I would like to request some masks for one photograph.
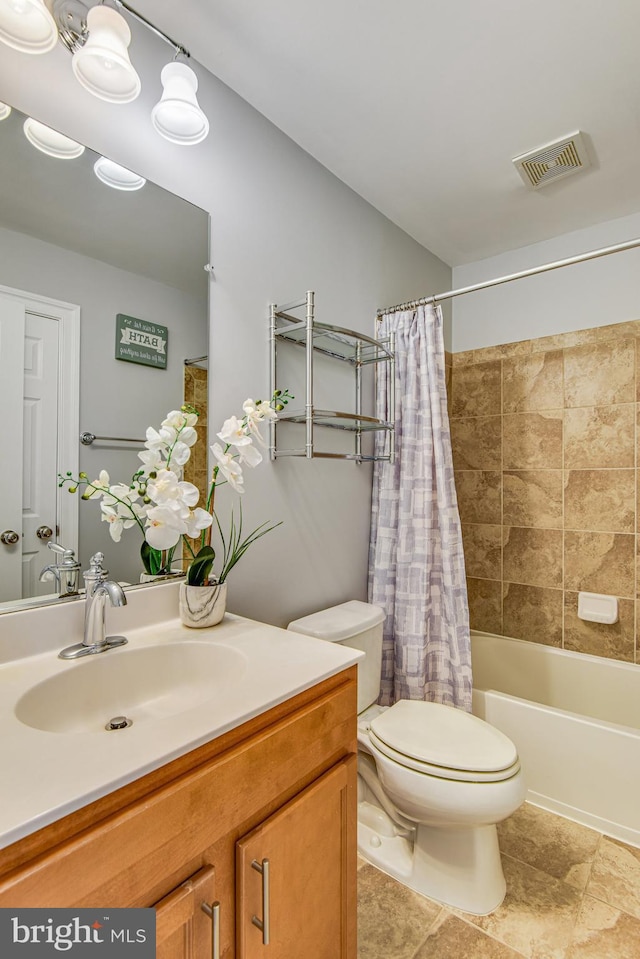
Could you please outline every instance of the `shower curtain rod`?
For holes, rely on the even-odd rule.
[[[469,286],[426,297],[378,310],[377,315],[378,321],[386,314],[398,311],[411,309],[422,305],[433,304],[462,295],[542,273],[588,260],[635,248],[640,246],[640,237],[619,244],[553,262],[529,269]]]

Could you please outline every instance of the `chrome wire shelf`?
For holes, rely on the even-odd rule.
[[[359,431],[369,431],[392,430],[393,424],[372,417],[359,414],[336,411],[314,409],[311,413],[314,426],[320,426],[352,432]],[[303,410],[285,412],[279,415],[279,421],[286,421],[296,423],[306,423],[307,413]]]
[[[270,308],[270,335],[271,357],[270,372],[271,392],[277,387],[277,356],[279,343],[288,343],[305,349],[306,361],[305,403],[304,409],[283,411],[270,428],[270,458],[274,460],[282,456],[304,456],[308,458],[344,459],[360,463],[382,460],[394,463],[395,383],[394,337],[379,340],[361,333],[315,320],[315,295],[310,290],[303,299],[284,305],[272,304]],[[320,354],[351,365],[355,375],[354,412],[315,409],[313,401],[314,385],[314,354]],[[385,419],[364,415],[362,411],[362,368],[373,363],[376,380],[380,362],[390,363],[389,407]],[[316,448],[314,430],[319,427],[354,433],[354,449],[353,453],[320,451]],[[276,438],[279,429],[291,423],[304,425],[306,434],[304,448],[277,448]],[[385,452],[368,455],[362,451],[362,434],[386,431]],[[304,319],[295,313],[304,309]]]
[[[312,334],[313,348],[315,352],[352,364],[368,365],[392,359],[392,355],[385,341],[375,339],[337,326],[315,322]],[[306,349],[307,333],[306,323],[298,322],[275,328],[274,335]],[[276,312],[276,323],[284,318],[288,321],[295,319],[288,314]]]
[[[390,454],[382,455],[373,455],[350,453],[337,453],[314,450],[313,458],[320,459],[336,459],[347,460],[358,463],[363,463],[381,461],[393,462]],[[305,457],[307,456],[305,447],[300,449],[275,450],[273,457],[275,459],[283,457]]]

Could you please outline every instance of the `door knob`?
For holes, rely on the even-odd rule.
[[[0,535],[0,540],[3,544],[8,545],[14,545],[19,541],[20,537],[18,533],[12,530],[4,530]]]
[[[51,528],[45,525],[42,525],[36,530],[36,534],[38,538],[42,540],[47,540],[54,534]]]

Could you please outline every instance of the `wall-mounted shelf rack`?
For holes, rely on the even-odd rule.
[[[384,420],[362,413],[362,369],[368,365],[390,364],[390,382],[394,384],[394,366],[395,362],[393,338],[379,340],[351,330],[317,321],[315,317],[315,299],[313,291],[308,291],[304,298],[281,306],[272,303],[270,310],[271,391],[277,387],[278,346],[281,342],[304,348],[306,356],[305,405],[303,409],[283,411],[271,426],[270,456],[272,460],[282,456],[297,456],[342,459],[363,462],[382,460],[393,462],[394,449],[395,398],[393,389],[390,390],[390,403]],[[351,412],[317,409],[314,405],[314,354],[322,355],[353,366],[355,381],[355,409]],[[352,432],[354,436],[354,450],[350,453],[321,451],[316,448],[314,433],[316,427]],[[285,448],[278,445],[279,427],[291,423],[304,424],[306,428],[305,446],[297,448]],[[385,431],[390,435],[387,450],[383,455],[365,454],[362,450],[362,434]],[[304,310],[304,316],[295,314]]]

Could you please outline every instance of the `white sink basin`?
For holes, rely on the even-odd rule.
[[[128,645],[76,661],[58,659],[59,651],[82,636],[84,607],[81,601],[0,614],[0,767],[2,780],[12,786],[3,790],[0,805],[0,850],[75,811],[206,744],[356,663],[364,655],[353,649],[315,639],[228,613],[220,624],[209,629],[189,630],[177,618],[179,584],[171,583],[131,589],[126,607],[107,611],[109,631],[127,636]],[[131,720],[132,726],[106,732],[105,725],[119,715]]]
[[[215,697],[217,690],[224,690],[227,695],[231,686],[240,682],[247,669],[247,656],[231,646],[193,642],[181,642],[135,648],[129,646],[99,654],[87,660],[76,662],[69,668],[34,685],[18,699],[15,705],[15,717],[26,726],[52,733],[84,733],[102,731],[106,736],[105,725],[115,717],[124,716],[134,724],[151,722],[184,713]],[[126,736],[127,728],[109,731],[110,736]]]

